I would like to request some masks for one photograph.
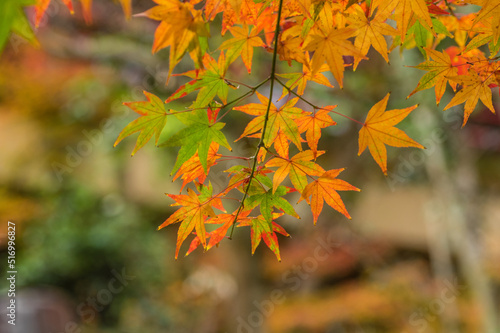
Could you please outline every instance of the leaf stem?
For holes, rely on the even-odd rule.
[[[317,110],[321,110],[326,108],[320,107],[310,102],[297,93],[291,89],[278,79],[276,78],[275,80],[286,89],[288,90],[288,92],[294,95],[304,102],[312,107]],[[357,120],[341,113],[336,111],[330,110],[328,111],[331,112],[350,120],[357,123],[361,125],[364,125],[364,123]]]
[[[247,186],[240,205],[236,213],[231,230],[230,234],[229,239],[232,239],[232,237],[238,216],[243,208],[246,197],[247,198],[251,183],[254,177],[255,172],[258,158],[258,154],[261,148],[265,147],[264,140],[270,112],[272,101],[274,86],[274,81],[277,80],[275,75],[276,71],[277,56],[278,42],[280,26],[281,15],[283,4],[283,0],[279,1],[278,13],[274,37],[274,45],[272,63],[270,78],[270,85],[269,98],[264,120],[264,122],[260,140],[257,146],[256,152],[253,158],[253,163]]]
[[[251,87],[246,85],[244,85],[250,89],[249,91],[235,99],[227,103],[220,108],[225,108],[232,104],[235,104],[248,97],[254,94],[257,89],[266,83],[270,80],[270,77],[269,77],[255,86]],[[218,122],[228,114],[231,110],[231,108],[230,108],[225,112],[218,118],[216,122]]]

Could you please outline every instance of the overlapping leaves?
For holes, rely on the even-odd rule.
[[[192,237],[187,255],[199,247],[208,250],[232,235],[235,228],[250,228],[252,254],[263,240],[280,261],[278,234],[289,236],[278,220],[284,215],[299,218],[291,200],[305,201],[310,205],[313,223],[317,223],[325,203],[346,217],[351,218],[339,192],[360,190],[339,177],[344,168],[326,170],[317,162],[324,153],[321,139],[324,129],[337,124],[333,117],[344,117],[355,121],[360,127],[358,156],[367,149],[382,171],[387,174],[387,146],[424,148],[403,131],[395,126],[405,119],[418,105],[387,111],[389,93],[367,112],[365,121],[353,119],[337,111],[326,94],[321,105],[316,105],[304,97],[311,81],[333,90],[330,79],[333,75],[340,89],[344,86],[346,68],[351,66],[354,71],[369,57],[371,48],[387,62],[391,51],[398,46],[405,48],[417,47],[427,59],[412,67],[426,72],[409,97],[423,90],[434,88],[438,105],[446,95],[447,85],[452,88],[453,94],[445,109],[464,104],[464,125],[479,101],[494,113],[491,89],[500,85],[500,66],[497,55],[500,49],[499,6],[494,0],[471,0],[427,1],[423,0],[319,1],[289,0],[264,1],[242,0],[202,1],[156,0],[158,5],[140,15],[159,21],[153,44],[153,52],[169,47],[169,75],[187,53],[194,62],[194,68],[183,75],[192,79],[166,98],[166,103],[182,103],[191,96],[190,104],[184,109],[165,109],[164,103],[154,95],[145,92],[148,101],[126,104],[141,116],[126,127],[119,136],[116,143],[132,133],[140,132],[133,154],[155,135],[156,144],[168,117],[176,117],[184,126],[160,145],[180,147],[172,173],[183,180],[181,190],[188,194],[168,194],[179,208],[160,227],[180,223],[176,248],[176,259],[184,241]],[[260,57],[270,56],[288,65],[299,64],[300,71],[281,72],[284,67],[271,63],[269,78],[255,86],[240,84],[241,78],[232,78],[230,68],[244,67],[248,73],[255,72],[254,58],[257,53]],[[231,151],[222,119],[232,126],[242,122],[242,131],[235,144],[245,141],[256,144],[250,153],[225,155],[218,150],[223,147]],[[208,23],[217,21],[217,15],[221,15],[221,38],[217,45],[209,43]],[[227,182],[214,193],[210,180],[210,172],[215,169],[224,173]],[[454,14],[455,6],[467,4],[479,5],[477,12],[460,18]],[[453,39],[457,46],[441,49],[438,44],[445,38]],[[276,82],[284,87],[278,102],[273,88]],[[224,170],[222,161],[239,162]],[[258,101],[245,101],[248,96],[256,96]],[[264,87],[269,89],[269,94],[263,95]],[[488,50],[477,49],[487,44]]]

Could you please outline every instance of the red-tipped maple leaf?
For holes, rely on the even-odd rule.
[[[204,183],[211,166],[215,165],[217,160],[221,156],[217,154],[220,145],[216,142],[212,142],[210,145],[207,157],[207,168],[206,173],[201,163],[198,152],[186,161],[179,169],[175,175],[173,181],[179,177],[184,181],[181,187],[181,192],[185,185],[197,179],[199,183]]]
[[[452,61],[448,53],[444,51],[440,52],[427,48],[423,48],[433,60],[426,61],[414,67],[422,70],[429,71],[420,80],[417,86],[414,90],[408,97],[412,96],[416,92],[430,88],[435,87],[436,104],[439,105],[441,99],[446,89],[446,84],[450,81],[449,77],[457,75],[459,69],[452,64]],[[457,84],[452,81],[450,82],[452,87],[454,90]]]
[[[161,133],[166,123],[167,117],[167,113],[165,109],[163,101],[155,95],[146,91],[144,93],[148,101],[132,102],[127,102],[123,104],[129,107],[141,116],[141,117],[128,124],[120,133],[113,146],[115,146],[126,137],[136,132],[141,131],[133,151],[132,156],[150,140],[153,135],[155,135],[155,145],[157,145]]]
[[[251,234],[252,254],[254,254],[256,249],[260,243],[262,238],[265,243],[274,253],[279,261],[281,260],[278,241],[276,233],[279,233],[285,236],[289,236],[289,235],[284,228],[277,224],[274,220],[279,217],[283,215],[283,213],[272,213],[272,222],[270,222],[261,215],[255,218],[248,218],[243,221],[239,223],[238,227],[250,226],[251,230]]]
[[[336,178],[344,169],[343,167],[342,169],[338,169],[326,171],[317,179],[307,185],[302,193],[300,200],[305,199],[307,203],[309,203],[313,214],[314,224],[316,224],[318,218],[323,208],[323,203],[325,202],[330,206],[341,213],[348,218],[351,219],[351,218],[340,196],[336,191],[360,191],[359,189],[343,180]]]
[[[157,228],[159,230],[169,225],[181,222],[178,232],[175,257],[177,259],[180,248],[182,244],[192,231],[194,230],[204,248],[207,246],[206,237],[205,221],[207,217],[215,217],[216,215],[212,207],[221,208],[220,198],[211,197],[211,191],[208,193],[203,193],[198,196],[191,188],[187,189],[188,195],[178,195],[166,194],[176,202],[171,206],[183,206],[175,212]]]

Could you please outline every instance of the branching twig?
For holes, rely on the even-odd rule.
[[[250,175],[248,179],[248,184],[246,188],[240,205],[237,211],[235,216],[230,234],[229,239],[232,239],[232,235],[237,221],[238,216],[243,208],[246,197],[247,198],[248,194],[255,172],[257,166],[258,154],[261,148],[265,147],[264,140],[266,132],[266,128],[268,123],[270,109],[271,109],[274,85],[276,78],[276,72],[277,54],[279,33],[282,8],[283,4],[283,0],[280,0],[279,3],[278,14],[275,31],[274,40],[274,46],[272,64],[270,78],[270,86],[269,99],[265,115],[263,127],[260,140],[257,146],[256,152],[253,158],[253,163]]]

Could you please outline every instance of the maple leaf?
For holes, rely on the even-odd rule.
[[[166,194],[176,202],[172,206],[182,205],[183,206],[176,211],[157,228],[159,230],[169,225],[181,222],[179,227],[176,248],[175,259],[177,259],[180,247],[189,234],[194,230],[204,248],[206,248],[206,231],[204,222],[208,216],[215,217],[216,215],[212,208],[211,187],[208,193],[203,193],[199,196],[191,189],[187,188],[188,195],[178,195]]]
[[[289,140],[295,144],[299,150],[302,150],[300,141],[300,137],[297,124],[293,121],[302,115],[302,110],[293,106],[298,102],[298,97],[290,100],[284,105],[278,109],[273,103],[270,107],[266,133],[264,140],[264,144],[269,147],[277,137],[279,132],[282,131],[288,140]],[[234,109],[257,117],[248,123],[243,133],[236,141],[251,134],[261,131],[263,128],[265,120],[265,116],[269,99],[257,92],[257,96],[262,104],[252,103],[239,107],[235,107]],[[261,137],[259,133],[257,137]]]
[[[211,249],[214,245],[218,245],[226,235],[228,230],[235,222],[235,214],[220,214],[205,221],[205,225],[210,224],[223,224],[216,229],[212,231],[207,233],[207,237],[208,242],[205,250]],[[188,250],[186,253],[186,256],[196,249],[201,243],[200,237],[196,236],[192,241]],[[241,211],[238,217],[238,221],[245,219],[249,212],[250,211]]]
[[[217,160],[221,156],[217,154],[220,145],[216,142],[212,142],[210,145],[208,154],[207,159],[207,169],[206,174],[202,167],[198,153],[190,157],[179,169],[173,179],[176,180],[179,176],[183,181],[180,192],[185,186],[185,185],[197,179],[200,184],[204,182],[209,171],[211,166],[215,165]]]
[[[482,77],[477,73],[475,71],[471,70],[468,75],[461,75],[447,78],[458,83],[462,86],[462,89],[456,93],[456,94],[444,109],[446,110],[454,106],[465,102],[464,111],[464,118],[462,126],[465,126],[470,115],[474,110],[479,100],[481,100],[486,107],[493,113],[496,113],[492,103],[492,94],[490,86],[488,85],[497,83],[494,75],[489,75]]]
[[[401,33],[401,41],[403,42],[413,15],[417,16],[422,26],[435,35],[435,34],[431,18],[425,0],[397,0],[395,11],[395,18],[398,27]]]
[[[368,147],[371,154],[374,159],[387,176],[387,153],[385,145],[396,147],[410,147],[425,148],[409,137],[401,130],[393,126],[408,116],[411,111],[419,105],[415,105],[404,109],[398,109],[386,111],[388,99],[390,94],[387,94],[384,98],[373,106],[370,110],[363,126],[359,133],[359,144],[358,157]]]
[[[302,44],[304,41],[300,35],[302,26],[297,24],[291,27],[290,27],[282,32],[279,38],[277,53],[279,56],[280,60],[286,60],[291,67],[291,61],[294,60],[305,65],[306,61],[306,55],[309,54],[302,51]]]
[[[308,82],[311,81],[321,84],[330,88],[333,88],[333,86],[322,72],[328,71],[328,64],[323,64],[319,69],[314,72],[311,69],[311,63],[310,58],[308,53],[306,51],[302,69],[302,73],[294,73],[276,74],[279,76],[289,80],[284,84],[286,86],[280,99],[281,100],[285,95],[289,93],[289,90],[294,90],[297,86],[297,95],[303,95]]]
[[[193,5],[189,3],[184,3],[178,0],[154,0],[159,5],[135,16],[145,16],[155,20],[161,21],[155,32],[155,36],[152,49],[153,53],[170,46],[168,79],[170,78],[173,68],[177,65],[184,54],[188,52],[195,63],[198,67],[202,67],[202,50],[200,46],[200,39],[206,39],[209,34],[205,23],[202,17],[202,12],[195,9]]]
[[[91,24],[92,22],[92,4],[93,0],[80,0],[82,8],[83,16],[86,23],[87,24]]]
[[[356,15],[350,17],[352,24],[351,26],[356,28],[354,46],[360,50],[361,54],[366,55],[368,52],[371,45],[389,64],[387,43],[384,35],[396,35],[398,31],[386,23],[387,18],[387,14],[384,15],[383,12],[378,12],[372,17],[367,17],[364,11],[359,5],[354,5]],[[361,60],[360,58],[355,58],[354,65],[354,71]]]
[[[311,61],[312,65],[312,72],[317,73],[325,61],[325,59],[332,73],[339,84],[340,88],[343,88],[344,64],[343,56],[350,56],[365,58],[362,54],[348,39],[355,35],[356,30],[352,28],[345,28],[337,29],[333,23],[332,13],[328,11],[323,11],[325,17],[321,19],[315,27],[311,31],[306,38],[304,44],[303,49],[307,51],[315,51]]]
[[[466,2],[481,6],[482,7],[475,18],[473,24],[491,19],[491,24],[493,39],[494,41],[498,41],[500,37],[500,2],[497,0],[466,0]]]
[[[179,87],[166,101],[167,103],[179,98],[183,97],[192,92],[199,90],[196,100],[192,107],[195,108],[201,108],[206,106],[213,101],[214,97],[218,96],[224,104],[227,102],[228,86],[230,86],[224,78],[227,68],[224,54],[222,51],[217,62],[208,54],[203,55],[203,60],[204,70],[197,70],[182,74],[195,78],[186,84]]]
[[[383,13],[384,15],[388,14],[394,10],[394,18],[397,23],[398,30],[400,31],[401,41],[403,43],[409,27],[412,22],[414,17],[418,18],[423,27],[435,35],[432,22],[427,5],[425,0],[373,0],[371,6],[371,14],[378,8],[378,12]]]
[[[263,238],[265,243],[274,253],[279,261],[281,260],[278,241],[276,233],[279,233],[283,235],[288,237],[289,235],[285,230],[285,229],[273,221],[269,221],[261,215],[255,218],[249,218],[239,224],[238,227],[250,226],[251,230],[252,255],[254,254],[256,249],[260,243]],[[272,213],[272,220],[273,220],[283,215],[282,213]]]
[[[429,71],[429,73],[425,74],[420,80],[417,86],[408,97],[409,97],[418,92],[435,86],[436,103],[438,106],[446,89],[446,85],[450,76],[456,76],[458,73],[458,68],[453,65],[449,54],[445,51],[441,52],[428,48],[423,48],[433,60],[424,62],[416,66],[411,67]],[[452,82],[451,85],[455,90],[456,84]]]
[[[34,24],[35,22],[35,27],[38,28],[41,21],[50,4],[51,0],[38,0],[36,1],[35,10],[35,17]],[[73,6],[71,0],[63,0],[63,2],[69,10],[71,14],[74,14],[74,11]]]
[[[326,171],[317,179],[307,185],[302,193],[300,200],[305,199],[308,204],[309,202],[313,214],[314,224],[316,224],[318,217],[322,211],[324,202],[350,219],[351,218],[340,196],[337,191],[359,191],[361,190],[343,180],[336,178],[344,169],[343,167],[342,169],[338,169]]]
[[[235,61],[237,57],[241,55],[243,61],[248,73],[251,73],[253,53],[253,48],[266,46],[259,36],[259,27],[253,27],[249,32],[247,24],[242,27],[235,26],[229,29],[234,38],[225,41],[220,45],[219,49],[223,50],[228,49],[227,54],[227,60],[230,64]]]
[[[287,214],[294,217],[299,218],[292,205],[282,197],[289,192],[289,189],[283,186],[278,186],[276,191],[270,190],[263,190],[262,187],[256,187],[256,193],[248,196],[243,205],[244,205],[245,210],[250,210],[259,205],[262,216],[270,223],[272,219],[273,207],[275,207],[281,210]]]
[[[141,131],[133,151],[132,156],[150,140],[153,135],[155,135],[155,145],[157,145],[161,133],[166,123],[168,114],[165,109],[163,101],[155,95],[146,91],[143,91],[148,101],[132,102],[127,102],[123,103],[141,116],[137,119],[129,123],[120,133],[114,144],[115,148],[121,140],[134,133]]]
[[[211,21],[217,13],[222,12],[223,14],[221,35],[223,35],[227,32],[228,28],[233,27],[236,23],[243,22],[249,24],[256,25],[261,19],[259,13],[262,14],[260,10],[263,4],[259,4],[252,0],[207,0],[205,4],[205,11],[206,17]]]
[[[273,176],[273,194],[287,175],[290,179],[295,189],[301,193],[307,185],[307,176],[321,176],[325,171],[321,166],[311,161],[324,153],[324,151],[314,152],[311,150],[306,150],[297,154],[290,159],[279,157],[271,159],[266,163],[266,167],[278,167]]]
[[[318,143],[321,136],[321,129],[338,124],[330,118],[329,112],[334,109],[336,105],[334,106],[326,106],[322,109],[316,110],[311,114],[305,114],[301,117],[296,120],[296,122],[299,126],[298,128],[300,133],[306,132],[306,139],[308,144],[316,158],[317,148]]]
[[[211,143],[216,142],[231,151],[231,148],[221,130],[226,124],[220,122],[212,123],[209,119],[207,114],[211,111],[199,110],[188,112],[179,112],[174,114],[177,118],[187,126],[176,133],[159,146],[179,146],[181,147],[178,153],[176,162],[172,171],[174,173],[197,152],[202,166],[205,173],[207,173],[208,167],[208,156]]]
[[[2,0],[0,3],[0,11],[1,15],[0,20],[0,50],[1,52],[11,32],[13,32],[29,41],[34,45],[38,45],[38,42],[30,26],[27,18],[24,12],[23,7],[29,6],[34,4],[36,0]]]

